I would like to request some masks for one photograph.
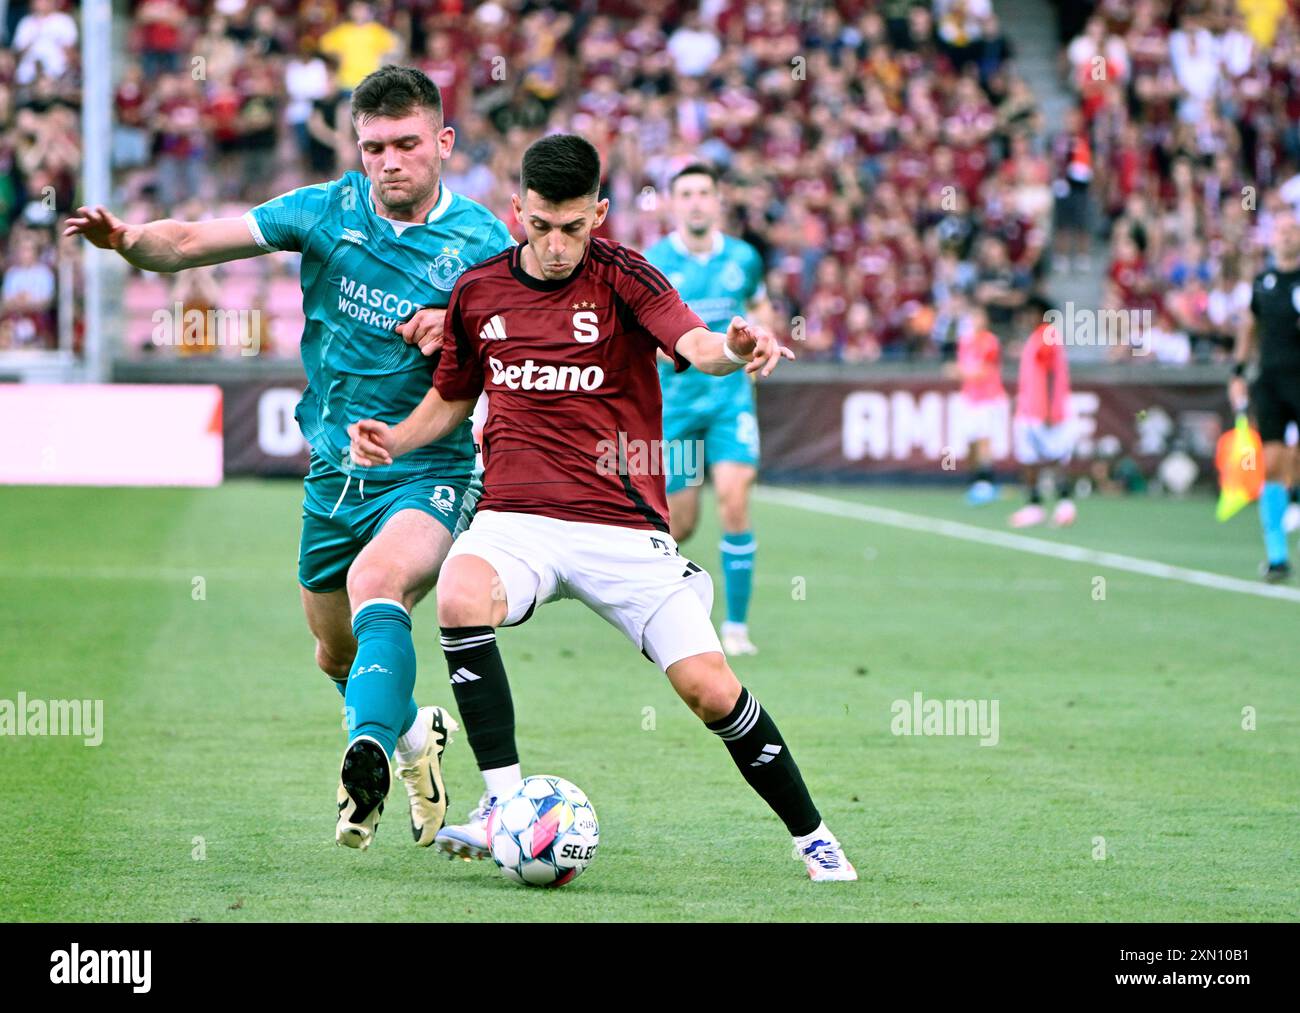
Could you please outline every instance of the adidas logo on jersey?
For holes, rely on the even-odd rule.
[[[460,683],[461,684],[480,680],[482,677],[464,667],[461,667],[452,675],[450,681],[454,684]]]
[[[505,340],[507,336],[505,331],[503,318],[498,314],[494,314],[480,330],[480,336],[481,340],[488,341],[497,340],[495,341]]]
[[[493,356],[487,359],[492,370],[492,383],[513,390],[525,390],[592,391],[598,389],[603,383],[605,376],[603,369],[598,366],[558,366],[539,364],[530,358],[521,365],[505,365]]]

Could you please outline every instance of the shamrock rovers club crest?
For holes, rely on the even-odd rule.
[[[441,253],[428,265],[428,273],[431,283],[440,290],[448,291],[452,289],[456,281],[465,270],[466,266],[459,256],[459,248],[444,246]]]

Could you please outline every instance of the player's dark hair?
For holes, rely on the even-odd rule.
[[[440,91],[436,83],[418,69],[393,65],[386,65],[365,77],[353,92],[351,102],[351,111],[354,122],[360,122],[372,117],[402,118],[422,109],[428,110],[437,122],[442,122],[442,103]]]
[[[1040,293],[1035,292],[1028,297],[1024,305],[1026,309],[1030,311],[1037,317],[1044,317],[1056,308],[1050,299]]]
[[[523,155],[521,171],[521,187],[524,192],[531,190],[550,203],[556,204],[582,197],[594,196],[599,192],[601,169],[599,156],[594,146],[584,138],[573,134],[553,134],[541,138],[531,144]]]
[[[694,175],[703,175],[710,179],[716,188],[719,181],[719,174],[713,166],[703,162],[694,162],[687,165],[671,177],[669,185],[670,194],[675,186],[676,182],[684,177]]]

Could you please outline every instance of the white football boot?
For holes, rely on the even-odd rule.
[[[410,805],[412,836],[417,846],[428,847],[434,843],[436,833],[443,826],[448,800],[442,773],[442,756],[452,733],[459,729],[458,723],[441,707],[431,706],[419,708],[416,720],[424,723],[427,730],[425,745],[420,754],[408,763],[396,763],[396,775],[405,785]]]
[[[751,655],[756,655],[758,650],[749,639],[747,624],[742,623],[724,622],[721,627],[720,637],[724,651],[728,656]]]
[[[436,835],[435,842],[437,849],[452,858],[459,857],[467,861],[477,859],[481,860],[490,857],[486,828],[488,816],[497,798],[485,792],[476,807],[469,813],[468,823],[444,826]]]
[[[1020,508],[1009,517],[1009,524],[1014,528],[1020,528],[1034,526],[1043,522],[1047,516],[1041,504],[1031,503]]]
[[[832,834],[819,835],[802,850],[796,842],[793,849],[793,857],[804,862],[810,878],[814,882],[847,881],[856,881],[858,877],[855,869],[844,854],[841,845]]]
[[[1056,527],[1066,527],[1072,525],[1077,517],[1077,508],[1071,499],[1061,499],[1055,505],[1051,519],[1052,525]]]
[[[1285,533],[1289,534],[1293,533],[1300,528],[1300,503],[1292,503],[1288,505],[1283,517],[1283,529]]]

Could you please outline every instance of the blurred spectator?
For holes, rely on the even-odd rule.
[[[169,73],[159,78],[153,119],[156,138],[154,147],[159,195],[164,204],[170,207],[191,196],[216,187],[204,187],[208,177],[204,170],[204,161],[207,156],[208,140],[202,131],[204,110],[203,93],[198,81],[183,73]],[[213,138],[219,148],[222,137]],[[221,82],[217,81],[213,87],[220,88]]]
[[[54,307],[56,291],[55,276],[51,266],[38,258],[38,240],[31,235],[16,234],[11,245],[12,253],[0,283],[0,316],[5,322],[10,348],[53,347],[55,332]]]
[[[308,179],[313,182],[335,178],[344,170],[351,167],[354,154],[348,147],[353,135],[350,126],[350,102],[345,92],[335,87],[313,102],[305,125],[308,139]],[[327,58],[327,63],[333,64],[332,58]]]
[[[398,36],[376,21],[371,6],[361,0],[353,0],[347,5],[348,19],[325,33],[320,40],[320,50],[339,60],[338,83],[344,91],[350,92],[368,75],[387,62],[393,62],[401,52],[401,42]]]
[[[113,163],[114,168],[130,168],[148,164],[151,136],[145,114],[147,96],[143,69],[137,64],[131,64],[124,69],[122,78],[114,94]]]
[[[668,53],[672,58],[677,74],[689,78],[699,77],[709,71],[721,53],[721,44],[716,34],[704,27],[698,14],[691,11],[684,17],[681,25],[667,40]]]
[[[40,72],[54,78],[60,78],[67,70],[79,38],[76,21],[69,14],[55,9],[55,0],[33,0],[30,12],[20,20],[15,28],[12,45],[19,58],[15,80],[20,85],[30,85]]]
[[[187,21],[187,10],[180,0],[144,0],[135,11],[133,18],[144,75],[150,82],[165,73],[174,73],[182,69],[181,63],[182,51],[185,41],[184,29]]]
[[[1076,269],[1085,270],[1089,268],[1089,250],[1091,242],[1091,214],[1089,193],[1093,176],[1091,143],[1081,109],[1070,109],[1062,130],[1054,136],[1052,146],[1055,174],[1052,186],[1056,201],[1055,220],[1055,264],[1058,271],[1068,271],[1072,254]]]

